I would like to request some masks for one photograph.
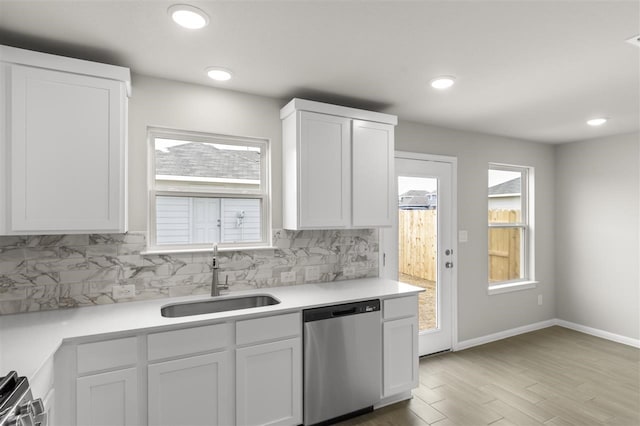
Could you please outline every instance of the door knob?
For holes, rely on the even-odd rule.
[[[453,262],[446,262],[445,265],[445,267],[449,269],[452,268],[453,268]]]

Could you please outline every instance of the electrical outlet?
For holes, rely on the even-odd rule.
[[[538,304],[539,306],[543,305],[543,296],[544,295],[540,294],[538,296]]]
[[[347,267],[346,266],[343,270],[343,273],[345,277],[351,277],[355,276],[355,267],[351,266]]]
[[[320,279],[319,266],[307,266],[305,269],[305,280],[306,282],[313,281],[317,281]]]
[[[295,282],[296,280],[296,275],[295,271],[291,271],[287,272],[281,272],[281,282],[284,283]]]
[[[112,295],[114,300],[129,298],[133,298],[135,295],[135,285],[131,284],[132,285],[117,285],[112,287]]]

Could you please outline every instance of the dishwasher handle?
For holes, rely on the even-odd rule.
[[[357,313],[357,308],[355,307],[350,307],[352,308],[341,310],[336,310],[330,313],[332,317],[337,317],[355,314]]]
[[[303,311],[303,322],[309,322],[334,318],[345,317],[353,315],[363,314],[380,311],[380,299],[372,299],[374,300],[369,300],[336,305],[325,306],[316,308],[307,309]]]

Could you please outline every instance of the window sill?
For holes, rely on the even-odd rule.
[[[151,255],[174,254],[203,253],[213,253],[213,247],[209,248],[187,248],[183,249],[173,248],[162,249],[158,248],[149,248],[140,252],[141,255]],[[218,247],[218,252],[244,251],[267,250],[273,250],[278,248],[274,246],[238,246],[234,247]]]
[[[490,286],[488,289],[488,295],[493,295],[506,293],[525,290],[529,289],[536,288],[539,282],[535,281],[519,281],[509,283]]]

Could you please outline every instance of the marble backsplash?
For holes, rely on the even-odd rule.
[[[211,253],[141,254],[146,249],[146,234],[139,231],[125,234],[100,234],[37,236],[0,236],[0,315],[45,310],[61,309],[160,298],[209,293],[212,279]],[[354,230],[274,231],[272,249],[219,252],[219,277],[221,283],[228,282],[230,292],[241,290],[287,285],[299,285],[309,282],[324,282],[378,276],[378,231],[371,229]],[[135,297],[115,300],[113,296],[113,285],[135,285]],[[309,281],[304,278],[307,266],[318,266],[320,275],[318,280]],[[295,282],[281,283],[281,272],[295,272]]]

